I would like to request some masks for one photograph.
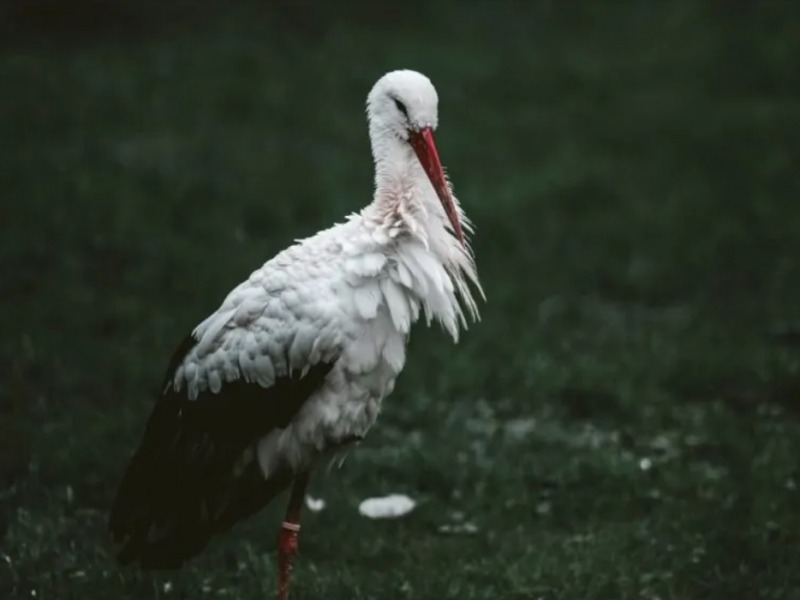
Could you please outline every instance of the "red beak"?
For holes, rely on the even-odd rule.
[[[438,196],[458,240],[464,245],[465,243],[462,229],[458,214],[448,186],[445,177],[434,140],[431,128],[425,128],[419,131],[409,131],[409,141]]]

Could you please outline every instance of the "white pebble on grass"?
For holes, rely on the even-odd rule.
[[[363,516],[374,519],[387,518],[395,518],[403,516],[412,511],[416,507],[416,502],[408,496],[401,494],[393,494],[383,497],[379,497],[369,498],[362,501],[359,506],[359,513]]]
[[[325,500],[321,498],[315,498],[307,494],[305,501],[306,505],[310,511],[315,512],[320,512],[325,508],[326,504]]]

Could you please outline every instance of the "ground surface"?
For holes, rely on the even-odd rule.
[[[105,9],[97,19],[19,12],[0,56],[0,253],[3,335],[0,398],[0,592],[2,598],[269,598],[274,588],[274,540],[283,500],[225,537],[180,573],[151,576],[115,566],[105,531],[106,512],[127,458],[138,438],[172,346],[249,271],[294,238],[311,233],[368,202],[372,184],[362,102],[373,80],[390,68],[412,66],[432,76],[441,96],[440,150],[461,200],[478,226],[476,249],[488,297],[483,320],[455,349],[440,331],[416,330],[409,363],[375,430],[341,467],[318,472],[312,492],[327,499],[327,510],[306,516],[295,598],[311,599],[800,598],[800,179],[796,168],[800,149],[800,27],[789,3],[762,3],[630,3],[623,8],[557,10],[555,2],[511,5],[406,3],[386,20],[354,2],[310,16],[287,9],[146,13]],[[409,517],[393,522],[367,521],[355,510],[362,497],[404,492],[421,502]],[[463,520],[478,527],[473,535],[444,535],[437,527]]]

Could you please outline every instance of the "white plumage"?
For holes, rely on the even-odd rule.
[[[322,361],[337,361],[324,386],[315,393],[287,429],[267,436],[261,446],[270,448],[261,455],[288,452],[296,469],[308,465],[317,451],[350,436],[362,437],[375,419],[381,400],[390,390],[405,361],[405,346],[411,324],[418,319],[421,310],[430,318],[437,318],[456,340],[460,325],[465,323],[457,292],[461,290],[471,316],[478,315],[464,282],[454,283],[443,261],[412,234],[376,241],[374,231],[384,226],[370,218],[371,206],[360,214],[281,253],[252,274],[250,278],[230,293],[219,309],[195,329],[194,334],[199,341],[175,373],[173,384],[177,390],[186,389],[190,399],[207,389],[218,393],[223,383],[240,377],[268,388],[278,378]],[[455,277],[474,275],[470,261],[466,271],[456,263],[451,270]],[[451,237],[440,224],[441,231],[428,234]],[[269,477],[269,464],[261,464]]]
[[[370,112],[377,177],[374,202],[344,222],[295,244],[272,258],[230,293],[219,308],[193,331],[199,342],[176,372],[172,383],[178,391],[185,387],[190,398],[207,389],[217,393],[225,382],[240,377],[268,388],[278,378],[322,361],[337,361],[322,388],[316,391],[287,429],[272,432],[261,441],[259,457],[267,478],[274,463],[288,460],[298,470],[309,466],[319,451],[338,444],[349,437],[363,437],[376,418],[383,398],[390,392],[405,362],[405,348],[410,328],[423,310],[428,322],[436,318],[457,342],[460,328],[468,325],[465,317],[478,318],[478,310],[466,281],[472,282],[480,290],[472,254],[448,231],[447,218],[434,190],[410,147],[406,148],[380,115],[380,98],[389,90],[415,89],[412,97],[427,123],[436,122],[436,94],[430,82],[417,72],[401,71],[384,76],[370,95]]]
[[[460,331],[479,315],[472,288],[482,294],[471,250],[461,231],[473,232],[440,168],[430,133],[438,123],[438,97],[428,78],[414,71],[396,71],[381,77],[368,96],[369,128],[375,166],[375,191],[372,203],[343,222],[294,244],[261,266],[227,296],[218,309],[194,329],[190,346],[166,379],[164,394],[180,396],[190,403],[201,403],[208,393],[224,398],[228,385],[239,380],[267,390],[290,377],[303,378],[315,365],[330,364],[329,370],[284,427],[274,426],[246,445],[243,456],[251,449],[266,482],[287,471],[296,474],[309,470],[321,453],[364,436],[377,417],[384,397],[391,392],[405,361],[406,344],[412,324],[424,314],[427,324],[436,319],[456,342]],[[225,410],[238,411],[234,398]],[[280,402],[282,398],[264,398],[264,402]]]

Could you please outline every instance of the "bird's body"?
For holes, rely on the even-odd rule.
[[[302,474],[307,473],[322,455],[363,437],[375,421],[402,368],[411,325],[421,317],[439,321],[456,340],[460,329],[479,314],[469,286],[480,290],[472,255],[460,229],[472,230],[445,182],[431,180],[429,156],[413,145],[436,124],[436,95],[427,78],[411,71],[398,71],[382,77],[368,98],[371,137],[376,169],[376,189],[373,201],[359,213],[280,252],[229,293],[218,309],[195,328],[176,352],[166,374],[162,396],[151,417],[145,437],[126,474],[112,512],[111,531],[122,544],[121,559],[149,566],[176,566],[198,552],[210,537],[260,508]],[[409,122],[406,139],[394,130],[397,115],[386,111],[399,109]]]
[[[196,328],[193,336],[199,341],[176,371],[172,382],[177,390],[185,389],[190,400],[203,391],[220,392],[226,382],[241,378],[269,389],[277,376],[304,371],[319,363],[333,363],[333,368],[285,429],[271,432],[259,440],[259,462],[267,478],[274,469],[274,463],[289,464],[295,472],[309,466],[320,452],[364,436],[377,417],[382,399],[392,391],[396,377],[402,371],[410,328],[421,314],[438,319],[456,337],[464,317],[451,276],[420,240],[397,231],[387,231],[367,211],[280,252],[230,293],[219,309]]]

